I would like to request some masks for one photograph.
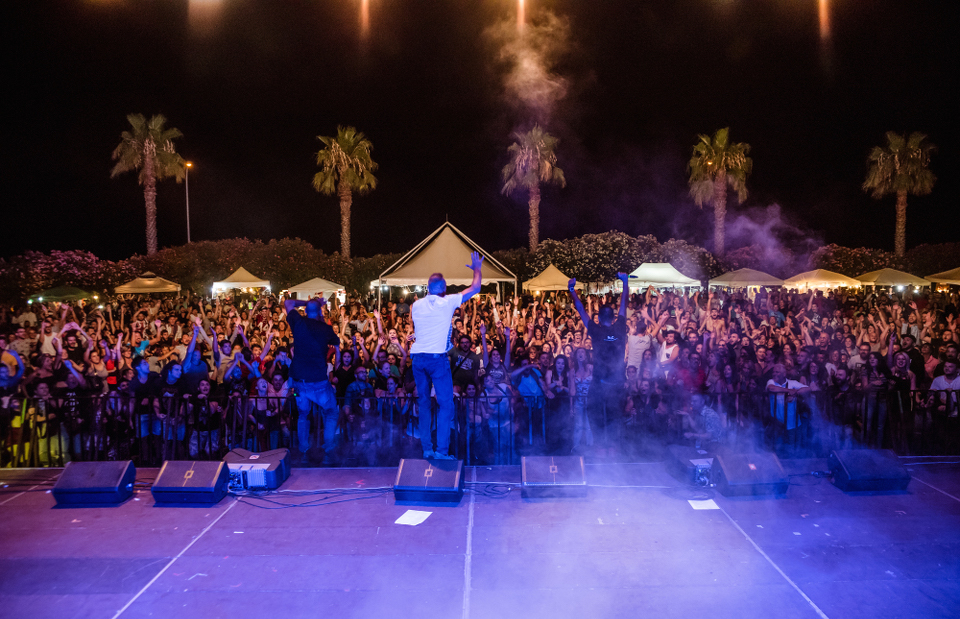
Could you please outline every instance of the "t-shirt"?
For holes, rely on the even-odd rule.
[[[293,379],[308,382],[322,382],[327,380],[327,355],[329,346],[339,346],[339,338],[330,326],[321,320],[306,318],[295,311],[288,313],[288,322],[294,335],[294,354],[290,374]]]
[[[446,353],[451,347],[452,318],[455,311],[462,303],[463,294],[454,294],[446,296],[430,295],[416,301],[411,308],[411,316],[413,320],[416,338],[410,350],[411,354],[425,353],[432,354]]]
[[[591,322],[588,325],[588,333],[592,340],[594,368],[594,378],[600,380],[622,380],[625,373],[623,365],[627,337],[625,320],[619,319],[609,326]]]
[[[471,350],[465,353],[458,348],[451,350],[450,355],[452,378],[455,384],[463,386],[467,384],[476,383],[477,373],[480,366],[481,357]]]
[[[652,342],[651,336],[645,332],[643,334],[629,335],[627,341],[627,366],[632,366],[639,369],[642,361],[643,352],[651,348]]]

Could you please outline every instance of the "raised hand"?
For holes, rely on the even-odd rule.
[[[577,282],[576,278],[571,278],[568,282],[568,289],[574,289],[577,283]]]
[[[627,282],[629,278],[629,274],[624,272],[618,272],[617,275],[618,279],[625,283]]]
[[[483,261],[483,257],[477,252],[472,252],[471,257],[471,262],[467,267],[476,272],[480,270],[482,266]]]

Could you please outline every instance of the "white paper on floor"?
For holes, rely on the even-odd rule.
[[[715,510],[720,509],[718,505],[711,499],[706,500],[688,500],[692,508],[696,510]]]
[[[425,521],[433,512],[414,510],[408,510],[395,521],[396,524],[415,526]]]

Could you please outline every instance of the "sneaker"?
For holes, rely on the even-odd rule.
[[[438,452],[436,452],[434,456],[434,459],[441,460],[456,460],[458,459],[454,456],[446,454],[442,454]]]
[[[432,451],[424,451],[423,454],[423,459],[435,459],[439,456],[438,455],[437,453],[431,450]]]

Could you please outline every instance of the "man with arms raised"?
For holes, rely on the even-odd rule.
[[[446,296],[446,283],[441,273],[433,273],[428,282],[428,295],[416,301],[411,308],[416,340],[410,350],[418,396],[420,436],[425,458],[455,459],[448,455],[450,436],[454,421],[453,384],[448,351],[451,347],[452,318],[455,310],[480,290],[482,277],[481,270],[483,259],[477,252],[473,252],[469,267],[473,272],[473,283],[461,293]],[[431,433],[431,383],[435,391],[438,404],[436,449],[434,450]]]
[[[323,320],[322,307],[324,302],[323,298],[304,301],[288,299],[284,302],[288,323],[294,335],[294,352],[289,374],[294,386],[299,414],[297,432],[302,464],[307,462],[307,451],[310,446],[310,410],[311,402],[317,405],[322,416],[324,440],[324,464],[332,464],[336,445],[335,436],[338,418],[338,409],[334,389],[329,382],[327,372],[327,356],[330,345],[335,348],[338,364],[340,360],[339,338],[328,324]],[[295,308],[306,305],[306,317],[301,316]]]

